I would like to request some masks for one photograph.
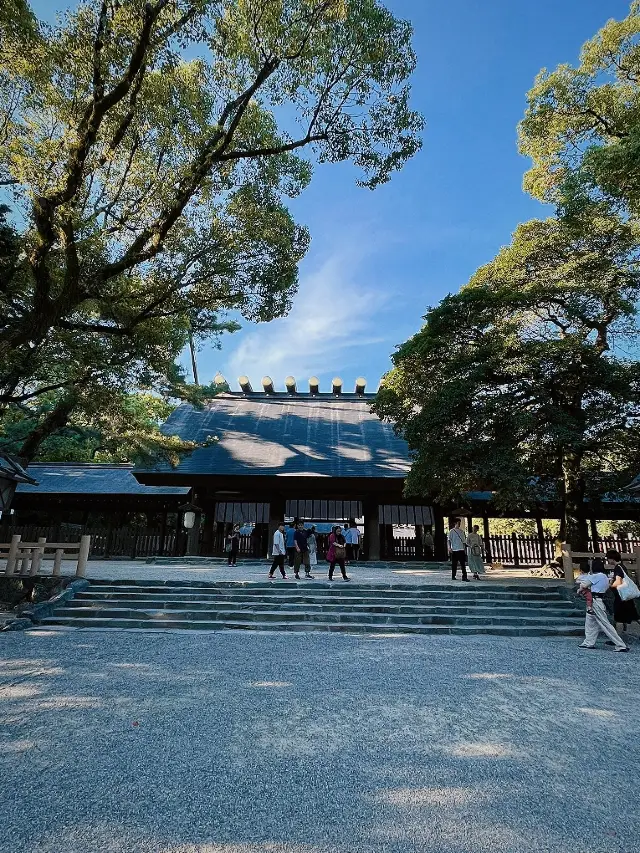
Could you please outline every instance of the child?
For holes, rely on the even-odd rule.
[[[592,581],[590,574],[580,574],[575,581],[578,585],[577,593],[586,599],[587,613],[593,614],[593,596],[590,589]]]

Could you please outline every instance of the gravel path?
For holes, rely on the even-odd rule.
[[[637,770],[640,765],[640,682],[637,652],[615,656],[611,651],[581,652],[574,640],[349,636],[312,634],[166,633],[37,630],[1,636],[0,645],[0,852],[5,853],[325,853],[552,853],[633,853],[640,835]]]
[[[124,580],[187,580],[208,582],[213,581],[265,581],[271,564],[265,560],[242,559],[236,567],[230,567],[223,561],[198,564],[193,564],[177,562],[171,565],[149,564],[144,561],[98,560],[88,562],[86,575],[87,579]],[[409,584],[452,583],[459,585],[461,581],[452,581],[450,566],[443,564],[441,569],[419,563],[407,563],[369,564],[363,562],[349,567],[349,574],[356,583],[396,583]],[[528,568],[508,568],[501,570],[488,569],[480,582],[538,583],[543,585],[564,584],[562,580],[534,577]],[[327,580],[328,564],[323,561],[314,570],[314,577]],[[63,574],[75,575],[75,563],[66,560],[63,564]],[[46,562],[44,574],[50,574],[50,563]],[[293,580],[293,570],[287,569],[288,576]]]

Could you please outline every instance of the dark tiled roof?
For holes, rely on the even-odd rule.
[[[32,463],[27,470],[37,481],[37,485],[20,483],[16,491],[20,494],[101,494],[134,496],[161,495],[186,495],[190,491],[188,487],[144,486],[138,483],[132,473],[133,465],[127,465],[64,463]]]
[[[185,440],[203,442],[213,436],[218,441],[185,457],[174,470],[165,464],[143,470],[178,474],[263,475],[335,477],[404,478],[410,469],[407,443],[396,436],[390,424],[383,422],[369,410],[374,395],[347,394],[336,397],[330,394],[310,395],[224,393],[216,397],[201,411],[185,403],[174,411],[163,428],[167,434],[174,434]]]

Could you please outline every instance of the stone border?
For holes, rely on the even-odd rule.
[[[20,612],[18,616],[5,624],[1,631],[16,631],[28,629],[41,622],[42,619],[51,616],[55,608],[74,598],[75,594],[86,589],[91,585],[87,579],[78,579],[70,582],[62,591],[46,601],[35,604],[27,609]]]

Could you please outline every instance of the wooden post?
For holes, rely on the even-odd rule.
[[[379,514],[379,503],[373,500],[363,501],[364,527],[364,547],[367,561],[379,561],[381,557],[381,544]]]
[[[568,543],[564,542],[562,544],[562,560],[565,579],[567,583],[573,585],[574,581],[573,562],[571,547]]]
[[[490,565],[492,561],[491,547],[489,518],[486,512],[483,516],[483,535],[485,550],[485,559]]]
[[[592,544],[592,551],[596,553],[599,551],[598,542],[597,519],[593,516],[591,516],[590,519],[591,534]]]
[[[137,526],[134,529],[133,539],[131,551],[131,560],[135,560],[137,556],[137,548],[138,544],[139,530]]]
[[[158,549],[158,556],[164,556],[167,528],[167,510],[164,510],[161,517],[161,524],[160,537]]]
[[[415,524],[415,558],[421,561],[424,557],[424,546],[423,542],[424,532],[424,528],[422,524]]]
[[[514,531],[512,534],[512,547],[514,562],[515,567],[518,568],[520,564],[518,549],[518,540],[517,535]]]
[[[85,577],[86,571],[86,567],[89,555],[91,542],[91,537],[88,535],[81,536],[76,573],[76,577]]]
[[[39,572],[44,552],[44,548],[42,547],[37,547],[33,552],[31,567],[31,575],[37,575]],[[44,546],[46,543],[46,537],[38,537],[38,546]]]
[[[539,544],[540,554],[540,565],[543,566],[546,564],[546,543],[542,519],[541,515],[536,517],[537,535]]]
[[[10,547],[7,560],[5,576],[11,576],[15,573],[19,544],[21,540],[21,534],[14,534],[11,539]]]
[[[27,548],[22,551],[23,556],[22,557],[20,574],[24,576],[29,574],[29,564],[31,552],[31,548]]]
[[[53,566],[53,575],[58,577],[61,573],[61,566],[62,560],[64,553],[64,548],[58,548],[55,552],[55,556]]]

